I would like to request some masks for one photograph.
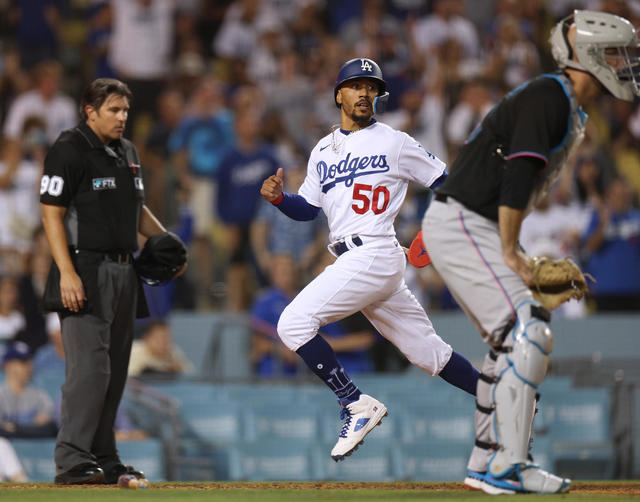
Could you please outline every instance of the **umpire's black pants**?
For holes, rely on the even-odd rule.
[[[62,316],[61,322],[66,368],[66,377],[62,390],[61,413],[61,427],[58,434],[55,450],[56,473],[64,472],[79,464],[95,461],[106,470],[120,462],[115,441],[114,422],[126,381],[137,307],[138,280],[132,264],[122,264],[106,259],[98,265],[97,279],[100,298],[93,300],[98,302],[99,308],[92,308],[91,313]]]

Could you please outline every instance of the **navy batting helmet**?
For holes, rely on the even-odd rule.
[[[371,59],[365,58],[356,58],[348,61],[342,66],[338,73],[334,87],[334,99],[337,107],[341,107],[337,102],[337,93],[340,87],[348,81],[360,78],[369,78],[375,80],[379,87],[378,96],[374,101],[374,112],[383,112],[389,94],[386,91],[387,84],[383,78],[382,71],[376,62]]]

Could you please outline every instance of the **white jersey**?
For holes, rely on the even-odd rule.
[[[330,233],[329,240],[334,242],[352,235],[379,237],[395,237],[394,221],[403,203],[409,180],[428,187],[443,174],[446,166],[441,160],[426,150],[409,135],[378,122],[374,123],[366,128],[350,133],[337,129],[320,140],[311,153],[308,164],[307,175],[298,193],[314,206],[321,207],[327,216]]]

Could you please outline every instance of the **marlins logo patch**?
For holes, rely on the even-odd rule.
[[[116,189],[116,182],[114,177],[108,177],[106,178],[95,178],[92,180],[93,190]]]

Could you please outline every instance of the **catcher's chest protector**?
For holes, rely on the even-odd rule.
[[[561,83],[570,102],[569,123],[567,135],[563,142],[551,150],[548,161],[548,165],[544,172],[545,177],[531,195],[529,203],[529,210],[533,207],[541,196],[545,194],[558,177],[562,169],[565,165],[573,152],[580,144],[583,140],[585,131],[586,115],[579,106],[572,82],[566,75],[562,74],[545,75],[546,78],[552,78],[557,80]]]

